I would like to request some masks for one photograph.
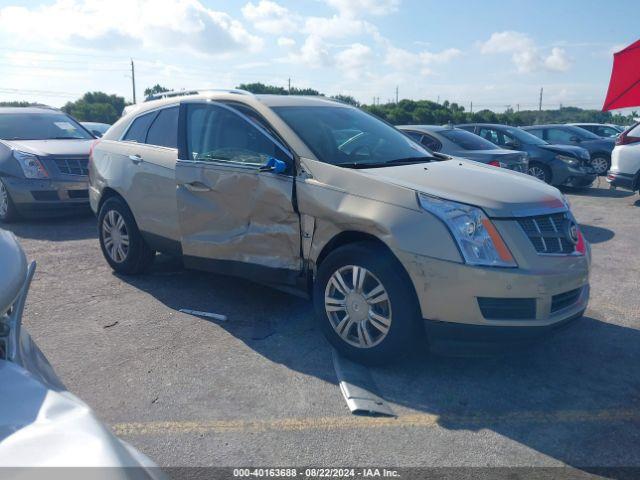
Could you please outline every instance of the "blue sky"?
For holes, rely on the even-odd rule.
[[[215,87],[228,88],[243,82],[259,81],[286,86],[289,78],[294,86],[315,88],[327,94],[349,94],[366,103],[394,99],[396,85],[402,98],[451,100],[475,109],[536,108],[540,87],[544,87],[544,107],[557,108],[560,104],[599,109],[606,92],[613,52],[640,37],[636,17],[623,13],[637,11],[633,0],[618,0],[606,6],[600,1],[557,0],[517,1],[315,0],[233,0],[229,1],[193,0],[0,0],[0,99],[38,100],[57,106],[90,90],[100,90],[132,98],[128,59],[135,59],[138,97],[146,87],[158,83],[174,89]]]

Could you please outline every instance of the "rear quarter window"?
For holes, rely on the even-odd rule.
[[[154,111],[137,117],[132,123],[123,138],[124,141],[130,141],[140,143],[145,143],[148,130],[158,112]]]
[[[148,130],[146,138],[146,143],[150,145],[161,146],[169,148],[177,148],[177,140],[178,118],[179,109],[176,107],[167,108],[160,111]]]

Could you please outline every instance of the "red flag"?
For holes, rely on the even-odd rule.
[[[624,49],[614,54],[614,59],[611,77],[607,96],[602,110],[606,111],[615,109],[640,106],[640,39]]]

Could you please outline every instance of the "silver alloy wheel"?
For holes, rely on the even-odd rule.
[[[129,252],[129,236],[127,228],[123,218],[116,210],[109,210],[103,219],[102,230],[102,237],[104,246],[111,259],[117,263],[121,263],[126,260]]]
[[[608,163],[605,157],[596,157],[592,159],[591,160],[591,165],[594,170],[596,174],[601,175],[607,172],[608,168]]]
[[[331,276],[325,290],[325,310],[335,332],[347,343],[359,348],[372,348],[384,340],[390,329],[392,318],[392,311],[389,296],[381,281],[369,271],[363,267],[352,265],[342,267]]]
[[[528,174],[538,179],[546,182],[546,173],[541,167],[535,166],[531,166],[530,168],[529,166]]]
[[[8,192],[3,182],[0,180],[0,218],[3,218],[7,215],[9,207],[9,201]]]

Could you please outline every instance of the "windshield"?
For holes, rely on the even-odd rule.
[[[503,128],[504,132],[510,135],[515,138],[523,144],[536,145],[547,145],[548,143],[538,137],[519,128]]]
[[[463,149],[468,150],[496,150],[496,145],[481,137],[465,130],[457,129],[450,129],[448,130],[442,130],[435,132],[451,141]]]
[[[53,113],[8,113],[0,114],[0,139],[9,140],[37,140],[60,139],[91,139],[93,137],[73,119],[65,114],[51,112]]]
[[[326,163],[354,167],[378,166],[390,163],[413,163],[432,160],[433,156],[430,151],[418,144],[402,133],[378,119],[355,108],[347,107],[305,107],[274,107],[273,109],[294,132],[300,137],[319,160]]]

